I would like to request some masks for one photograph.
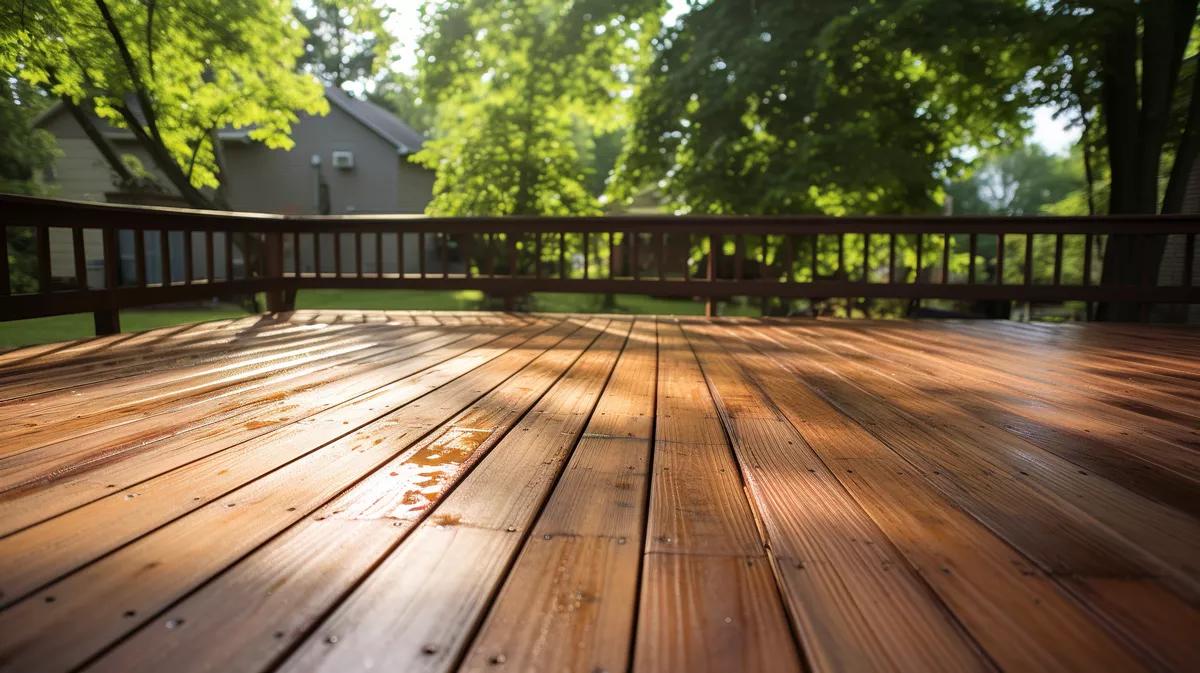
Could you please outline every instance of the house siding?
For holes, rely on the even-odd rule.
[[[334,104],[327,116],[302,115],[291,131],[292,149],[271,149],[260,143],[225,140],[223,144],[228,177],[224,184],[229,203],[234,210],[286,214],[312,214],[316,212],[316,181],[311,156],[321,156],[320,170],[329,188],[331,214],[421,214],[432,197],[433,173],[408,162],[391,144]],[[54,197],[105,202],[107,192],[114,191],[110,167],[76,121],[62,111],[46,119],[40,126],[54,134],[62,154],[55,163]],[[74,275],[72,237],[69,229],[51,229],[51,255],[55,278],[72,279]],[[85,244],[91,284],[102,283],[101,240],[99,230],[85,230]],[[118,152],[135,156],[169,188],[147,153],[132,141],[118,138],[112,140]],[[158,283],[161,278],[158,242],[147,246],[147,282]],[[419,265],[416,236],[411,234],[405,241],[405,270],[415,270]],[[332,168],[333,151],[353,151],[355,167],[346,171]],[[396,269],[396,245],[383,245],[385,271]],[[354,268],[352,242],[343,241],[343,268]],[[374,240],[364,242],[364,267],[374,267]],[[172,276],[181,281],[182,258],[172,249]],[[132,259],[123,260],[122,273],[132,277]],[[311,242],[301,247],[309,257]],[[322,256],[331,266],[332,254]],[[322,242],[332,245],[331,235]],[[216,267],[224,269],[222,257]],[[195,269],[200,275],[202,264]]]
[[[1168,237],[1159,271],[1158,286],[1175,286],[1182,285],[1186,247],[1185,237],[1181,235]],[[1200,324],[1200,305],[1159,305],[1153,313],[1154,319],[1163,321],[1182,322],[1189,324]],[[1200,214],[1200,161],[1197,161],[1191,171],[1184,199],[1182,212],[1188,214]],[[1193,276],[1190,283],[1194,286],[1200,285],[1200,245],[1196,245],[1193,254]]]

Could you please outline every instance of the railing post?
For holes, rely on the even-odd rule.
[[[102,254],[104,269],[104,289],[106,293],[113,292],[118,286],[120,281],[119,272],[120,257],[117,240],[117,229],[112,226],[105,226],[102,230]],[[114,309],[108,310],[98,310],[93,313],[94,323],[94,333],[98,336],[120,334],[119,310]]]
[[[708,256],[706,277],[710,284],[710,289],[715,289],[715,284],[717,272],[716,256],[718,251],[718,236],[712,233],[709,238],[710,244],[710,252]],[[715,297],[710,294],[706,299],[705,314],[708,318],[716,316],[716,304]]]
[[[265,234],[264,248],[266,281],[276,283],[283,283],[283,238],[281,233],[275,232],[269,232]],[[276,287],[266,292],[268,312],[275,313],[294,311],[295,290],[291,289],[286,290],[281,287]]]

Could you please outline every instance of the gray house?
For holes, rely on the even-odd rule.
[[[223,184],[228,201],[234,210],[284,214],[421,214],[432,197],[434,173],[409,162],[407,158],[421,148],[424,137],[390,112],[370,102],[352,98],[337,87],[328,87],[325,94],[331,109],[325,117],[301,114],[290,135],[295,144],[290,150],[273,150],[250,139],[245,129],[226,128],[218,133],[224,158]],[[68,199],[101,201],[124,200],[115,193],[110,168],[76,121],[58,104],[45,111],[34,124],[53,133],[63,155],[40,177],[49,186],[56,187],[55,196]],[[128,130],[112,127],[98,120],[98,127],[120,153],[136,156],[151,173],[157,172],[154,164]],[[53,267],[73,276],[70,232],[52,229],[51,243]],[[158,240],[147,240],[147,282],[159,283]],[[174,281],[183,280],[182,242],[171,246]],[[90,231],[84,244],[89,252],[100,249],[99,231]],[[417,265],[416,241],[406,248],[406,267]],[[385,246],[385,268],[395,264],[394,246]],[[101,270],[89,268],[89,282],[101,283]],[[121,241],[122,250],[132,250],[132,242]],[[235,267],[242,265],[239,252],[235,251]],[[223,269],[224,259],[216,259],[215,268]],[[130,258],[123,274],[133,272]],[[159,183],[169,188],[169,182],[160,178]]]

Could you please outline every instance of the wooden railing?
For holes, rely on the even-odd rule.
[[[265,292],[269,310],[289,310],[299,289],[324,288],[476,289],[504,298],[511,310],[513,297],[534,292],[621,293],[700,298],[709,303],[734,296],[769,298],[873,298],[1040,302],[1136,303],[1145,318],[1150,304],[1200,304],[1193,263],[1200,218],[1189,216],[1075,218],[919,217],[821,218],[795,217],[428,218],[416,216],[297,217],[122,206],[0,195],[0,218],[11,255],[0,256],[0,319],[9,320],[81,312],[94,312],[98,334],[118,331],[117,311],[121,308]],[[1135,269],[1103,270],[1104,246],[1121,246]],[[1176,272],[1152,273],[1165,246],[1182,258]]]

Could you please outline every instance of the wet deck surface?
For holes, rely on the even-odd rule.
[[[1200,651],[1200,332],[1169,328],[992,323],[773,321],[483,314],[306,312],[284,319],[252,318],[0,353],[0,671],[749,671],[1194,670]]]

